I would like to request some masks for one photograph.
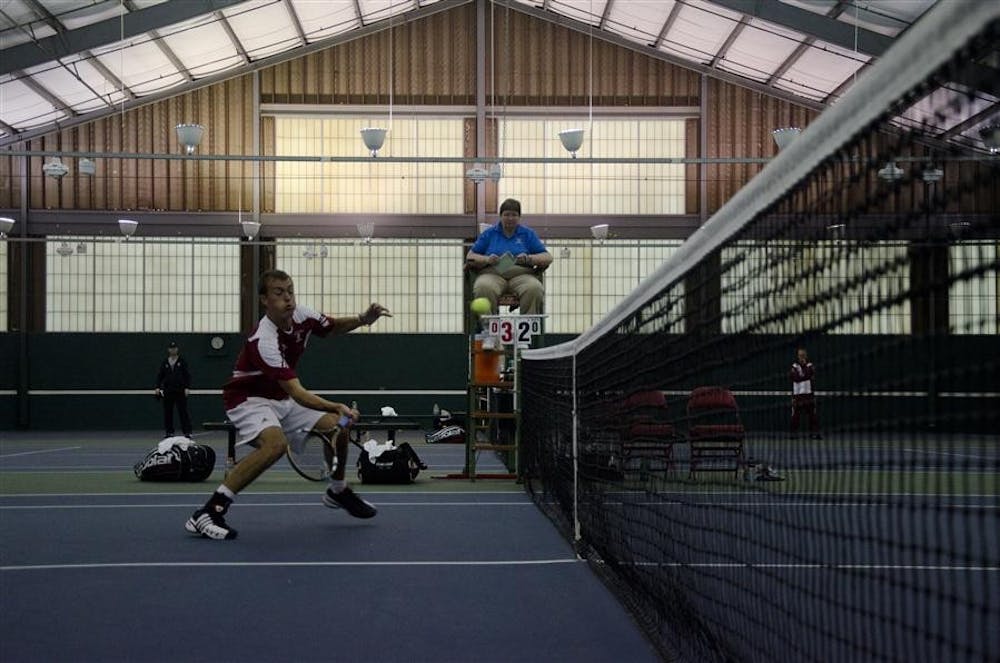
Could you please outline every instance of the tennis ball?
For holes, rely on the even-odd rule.
[[[489,298],[481,297],[472,300],[470,303],[470,310],[477,315],[483,315],[491,312],[491,304]]]

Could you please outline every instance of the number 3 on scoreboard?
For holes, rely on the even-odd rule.
[[[500,321],[499,337],[502,344],[506,345],[511,343],[513,341],[514,331],[512,321],[505,319]]]
[[[533,335],[539,333],[541,328],[540,322],[536,319],[519,318],[511,319],[491,319],[488,324],[488,334],[497,337],[502,345],[521,344],[529,344]]]

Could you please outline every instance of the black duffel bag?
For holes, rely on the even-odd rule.
[[[137,478],[143,481],[166,482],[199,482],[208,478],[214,470],[216,455],[212,447],[191,442],[173,445],[162,451],[157,446],[132,468]]]
[[[362,483],[375,484],[408,484],[414,482],[420,470],[426,468],[410,445],[404,442],[393,449],[384,450],[372,460],[367,450],[362,450],[357,461],[358,474]]]

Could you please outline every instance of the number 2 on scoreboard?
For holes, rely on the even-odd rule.
[[[518,333],[517,338],[519,343],[530,343],[532,335],[532,321],[523,319],[518,321]]]

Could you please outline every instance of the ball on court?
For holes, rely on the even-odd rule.
[[[480,297],[472,300],[470,304],[470,310],[477,315],[482,315],[490,313],[491,309],[490,299],[484,297]]]

